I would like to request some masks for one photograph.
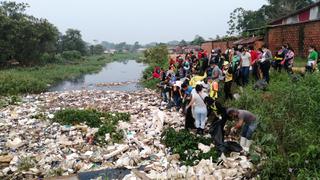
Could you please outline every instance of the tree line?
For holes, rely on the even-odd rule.
[[[238,8],[233,11],[230,15],[230,19],[228,22],[229,26],[228,35],[247,35],[249,30],[262,28],[262,29],[259,33],[264,33],[263,29],[268,23],[276,19],[289,14],[295,11],[305,7],[315,2],[314,0],[267,0],[268,4],[264,5],[259,9],[255,11],[250,10],[246,10],[242,8]]]
[[[89,46],[82,38],[80,31],[75,29],[69,29],[64,34],[60,33],[57,27],[56,27],[45,19],[39,18],[26,14],[26,9],[30,6],[25,3],[19,3],[8,1],[4,1],[0,3],[0,64],[8,64],[8,62],[15,62],[22,65],[41,64],[56,62],[81,58],[81,56],[90,54],[100,54],[104,52],[104,48],[100,45]]]

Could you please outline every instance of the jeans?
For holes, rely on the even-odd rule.
[[[253,134],[257,127],[258,123],[259,122],[255,121],[250,123],[245,123],[245,124],[242,129],[241,136],[247,138],[249,140],[251,140]]]
[[[270,80],[269,77],[270,63],[269,61],[266,61],[262,63],[260,67],[261,67],[261,69],[263,76],[264,79],[268,84]]]
[[[181,98],[178,96],[173,96],[173,101],[176,108],[179,109],[181,108]]]
[[[227,100],[228,99],[232,100],[233,98],[233,96],[231,92],[232,85],[232,81],[228,81],[230,82],[225,82],[224,87],[225,99]]]
[[[250,70],[249,72],[249,67],[243,67],[241,68],[242,80],[242,85],[244,86],[248,84],[249,82],[249,74]]]
[[[282,64],[281,63],[282,61],[280,60],[276,60],[275,63],[275,70],[279,72],[281,72],[282,68]]]
[[[162,99],[164,102],[168,102],[168,93],[169,95],[170,96],[169,92],[170,94],[170,89],[166,87],[164,88],[163,88],[161,93]]]
[[[194,111],[195,115],[195,124],[196,128],[199,128],[204,129],[205,127],[206,122],[207,118],[207,108],[205,107],[195,107]]]
[[[259,68],[257,62],[253,64],[252,73],[252,74],[256,81],[259,80]]]

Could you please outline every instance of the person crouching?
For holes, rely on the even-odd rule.
[[[228,117],[234,119],[238,121],[236,125],[231,129],[232,132],[236,132],[237,130],[242,128],[242,130],[240,140],[240,144],[245,152],[249,152],[251,144],[252,144],[252,136],[256,129],[258,124],[258,121],[255,115],[252,113],[248,111],[244,110],[240,110],[232,108],[228,108],[227,111]]]

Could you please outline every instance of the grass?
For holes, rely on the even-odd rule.
[[[251,84],[245,88],[240,100],[236,101],[228,102],[226,106],[249,110],[258,116],[260,123],[260,127],[258,128],[254,138],[256,146],[260,147],[267,158],[263,163],[263,166],[259,172],[262,179],[312,179],[320,177],[320,171],[318,167],[320,167],[320,142],[319,138],[320,134],[320,119],[319,115],[320,99],[320,74],[308,74],[297,82],[293,82],[290,76],[285,73],[271,73],[271,83],[267,91],[254,91]]]
[[[105,134],[109,133],[111,138],[113,142],[119,142],[123,139],[123,135],[122,131],[118,131],[117,129],[117,125],[119,121],[129,121],[130,119],[130,114],[126,113],[110,112],[101,112],[94,110],[81,110],[71,109],[67,109],[65,110],[61,110],[55,113],[54,120],[54,122],[57,122],[63,125],[75,125],[83,123],[93,128],[99,128],[98,132],[94,135],[96,140],[101,144],[105,144]]]
[[[35,167],[36,165],[35,158],[31,157],[23,157],[20,161],[18,165],[19,172],[20,171],[27,171],[31,168]]]
[[[294,62],[294,66],[297,67],[305,67],[307,63],[307,59],[305,58],[298,57],[296,58],[295,58]]]
[[[109,62],[127,59],[134,59],[139,58],[140,54],[122,54],[106,55],[85,57],[83,60],[71,63],[63,64],[49,64],[44,66],[40,66],[24,68],[20,67],[21,68],[8,69],[0,71],[0,95],[20,94],[31,93],[38,93],[46,91],[52,85],[64,80],[69,79],[75,78],[83,74],[90,73],[94,73],[100,71],[105,64]]]

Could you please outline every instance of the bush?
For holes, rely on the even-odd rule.
[[[153,79],[149,80],[150,76],[151,78],[153,73],[154,68],[158,66],[162,68],[167,69],[169,65],[168,58],[168,51],[166,46],[162,45],[159,45],[155,47],[149,49],[144,52],[144,62],[148,63],[149,65],[149,67],[143,72],[143,76],[142,85],[147,88],[154,89],[156,88],[156,85],[161,81],[158,79]]]
[[[54,120],[54,121],[64,125],[73,125],[83,123],[93,128],[99,128],[98,132],[95,135],[96,140],[101,143],[104,144],[105,134],[109,133],[111,136],[113,142],[118,142],[122,140],[123,138],[123,134],[122,132],[117,130],[117,125],[119,121],[129,121],[130,119],[130,114],[126,113],[110,112],[101,112],[94,110],[85,110],[65,109],[67,110],[62,110],[55,113]]]
[[[161,66],[161,65],[166,63],[167,60],[168,62],[168,54],[169,56],[168,50],[166,45],[159,45],[154,47],[153,47],[145,51],[144,54],[146,63],[153,64]]]
[[[53,63],[55,60],[55,56],[53,55],[48,54],[50,53],[44,53],[40,58],[40,64],[44,64]]]
[[[320,171],[318,167],[320,166],[320,141],[319,137],[320,133],[320,119],[319,115],[320,99],[320,87],[319,74],[306,75],[306,77],[299,82],[293,83],[287,74],[280,74],[276,73],[272,75],[272,81],[267,92],[253,91],[250,86],[245,89],[243,94],[239,101],[233,101],[228,105],[246,109],[258,115],[260,121],[260,125],[255,136],[256,143],[264,152],[268,156],[260,173],[263,179],[291,179],[300,178],[305,179],[319,177]]]
[[[170,129],[166,129],[162,135],[162,141],[166,146],[171,148],[173,154],[179,154],[180,158],[181,161],[186,165],[195,165],[202,159],[208,159],[212,158],[214,160],[218,159],[218,155],[214,147],[208,153],[204,153],[199,150],[198,147],[198,143],[201,143],[209,146],[212,142],[212,140],[211,139],[198,136],[192,134],[188,131],[184,130],[177,132],[172,128],[168,128]]]
[[[76,61],[81,59],[82,57],[81,53],[78,51],[77,51],[73,50],[75,51],[66,51],[62,52],[61,56],[63,56],[61,57],[67,61]]]

